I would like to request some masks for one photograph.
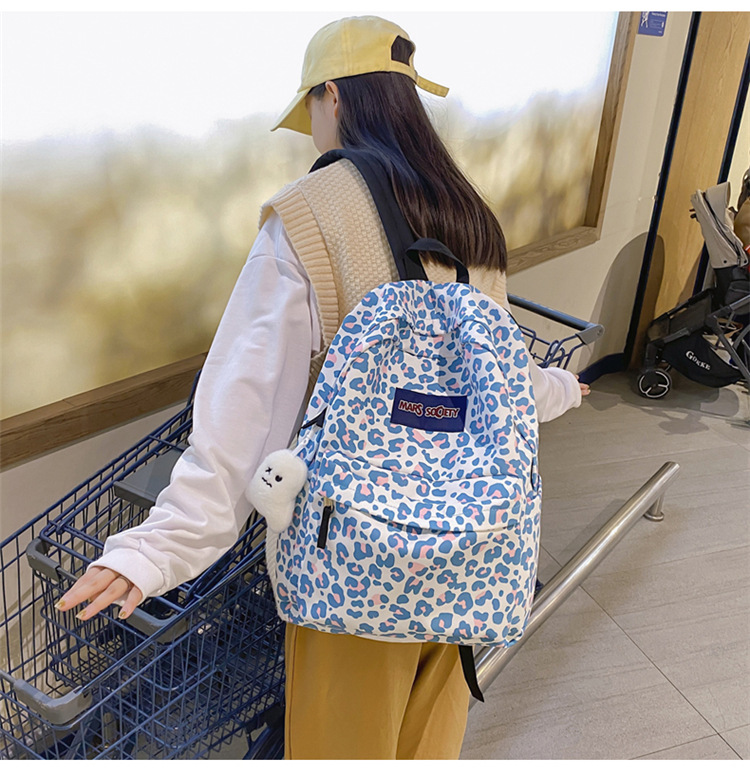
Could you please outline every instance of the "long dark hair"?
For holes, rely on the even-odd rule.
[[[481,266],[506,271],[507,253],[503,232],[495,215],[457,166],[432,125],[411,78],[399,73],[380,72],[335,79],[341,98],[338,131],[342,147],[367,149],[380,155],[390,172],[395,194],[415,237],[431,237],[440,240],[467,266]],[[407,63],[413,51],[413,43],[398,37],[391,52],[393,59]],[[326,89],[322,83],[310,91],[311,97],[319,99]]]

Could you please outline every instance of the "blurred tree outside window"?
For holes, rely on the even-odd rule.
[[[260,205],[284,184],[305,174],[317,156],[310,139],[285,130],[267,130],[297,90],[304,47],[313,33],[340,13],[13,13],[3,18],[2,255],[2,417],[10,416],[206,351],[231,290],[255,237]],[[425,97],[426,105],[449,148],[498,214],[510,248],[517,248],[580,226],[584,221],[617,18],[613,13],[391,13],[386,16],[405,28],[417,44],[416,67],[423,76],[452,88],[447,100]],[[283,28],[285,56],[279,56],[278,39]]]

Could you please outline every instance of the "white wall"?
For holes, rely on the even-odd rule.
[[[511,276],[508,282],[509,291],[584,319],[596,321],[605,325],[606,333],[593,348],[582,354],[578,367],[582,367],[609,354],[623,352],[625,344],[671,116],[691,15],[687,12],[669,12],[664,37],[637,35],[617,142],[601,237],[596,243]],[[532,318],[525,318],[531,326]]]

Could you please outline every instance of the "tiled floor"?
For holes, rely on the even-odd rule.
[[[596,382],[584,406],[542,427],[542,472],[544,483],[541,578],[548,580],[665,461],[676,461],[682,468],[666,493],[664,522],[640,521],[565,604],[534,634],[486,693],[486,703],[473,706],[461,759],[698,760],[750,759],[750,395],[742,388],[709,389],[675,376],[675,387],[666,399],[653,403],[634,394],[627,375],[610,375]],[[224,758],[242,757],[247,747],[239,738],[217,756]]]
[[[486,693],[486,702],[471,709],[462,759],[750,759],[750,395],[742,388],[709,389],[676,376],[674,390],[662,401],[642,400],[631,388],[629,375],[610,375],[596,382],[584,406],[543,427],[541,465],[544,484],[541,579],[549,579],[665,461],[676,461],[682,469],[667,491],[664,522],[640,521],[563,606],[533,635]]]

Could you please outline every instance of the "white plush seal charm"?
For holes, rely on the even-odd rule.
[[[248,498],[255,508],[266,520],[269,528],[277,533],[285,530],[291,523],[296,497],[307,479],[308,469],[306,464],[289,449],[280,449],[268,455],[257,470],[246,490]]]

